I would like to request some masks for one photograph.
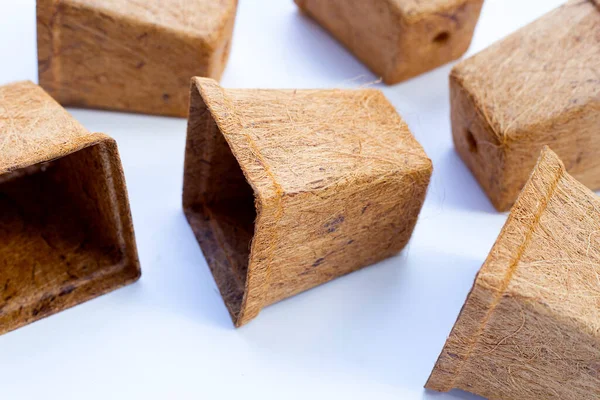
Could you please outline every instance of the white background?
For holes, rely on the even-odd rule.
[[[422,389],[478,271],[507,217],[496,212],[452,148],[449,120],[448,65],[405,83],[389,87],[378,84],[406,120],[434,163],[435,171],[424,209],[409,247],[398,256],[265,309],[255,321],[235,331],[199,247],[180,207],[186,120],[86,110],[70,110],[90,130],[108,133],[118,140],[126,175],[143,272],[140,282],[0,337],[0,399],[76,398],[93,399],[169,398],[184,399],[437,399],[475,399],[462,391],[439,395]],[[316,24],[299,14],[292,0],[241,0],[230,61],[222,83],[226,87],[295,88],[357,87],[378,79]],[[0,0],[0,84],[25,79],[37,81],[34,1]],[[476,52],[562,3],[558,0],[487,0],[469,54]]]

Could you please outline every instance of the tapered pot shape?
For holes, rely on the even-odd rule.
[[[535,400],[539,399],[590,400],[600,397],[600,198],[568,174],[564,165],[552,151],[545,148],[529,180],[512,210],[506,224],[479,274],[426,386],[431,389],[442,391],[458,388],[493,399]]]
[[[37,36],[40,85],[63,105],[182,117],[187,117],[189,82],[193,76],[204,76],[219,79],[228,60],[238,0],[143,0],[37,0]]]
[[[0,334],[7,332],[135,281],[141,276],[124,178],[116,143],[106,135],[88,132],[42,89],[30,81],[0,86]]]
[[[425,197],[432,170],[431,162],[391,104],[376,90],[224,90],[213,80],[196,78],[192,85],[185,165],[183,205],[186,214],[200,244],[234,322],[239,327],[258,315],[263,307],[396,254],[409,240]]]
[[[455,147],[498,211],[507,211],[513,205],[525,183],[543,146],[549,145],[564,162],[570,174],[593,190],[600,188],[600,89],[598,70],[600,63],[600,9],[590,0],[571,0],[564,5],[455,67],[450,76],[452,127]]]
[[[484,0],[299,0],[295,0],[299,7],[318,22],[351,51],[377,75],[389,84],[394,84],[408,79],[438,67],[462,56],[469,48]]]

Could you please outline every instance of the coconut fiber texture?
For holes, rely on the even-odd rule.
[[[484,0],[296,0],[299,7],[316,20],[388,84],[394,84],[428,71],[460,57],[469,47],[479,15]]]
[[[534,171],[511,212],[507,222],[478,276],[426,387],[440,391],[459,388],[493,399],[537,400],[544,399],[581,400],[600,399],[600,198],[568,174],[556,154],[545,147]]]
[[[422,206],[432,171],[432,164],[401,118],[379,90],[223,90],[214,80],[195,78],[192,84],[186,155],[183,204],[186,215],[202,248],[215,279],[236,326],[243,325],[255,317],[263,307],[396,254],[407,244]]]
[[[452,126],[456,149],[498,210],[505,211],[513,204],[524,185],[542,147],[547,144],[557,153],[573,176],[592,189],[600,189],[600,10],[588,0],[571,1],[482,52],[456,66],[451,74]]]
[[[135,281],[141,276],[124,178],[115,140],[101,134],[88,132],[42,89],[30,81],[0,87],[0,334],[7,332]]]
[[[38,55],[40,85],[63,105],[186,117],[188,110],[189,81],[194,76],[206,76],[219,79],[225,67],[229,54],[234,21],[237,7],[237,0],[192,0],[37,0]]]

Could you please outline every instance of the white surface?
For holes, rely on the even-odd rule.
[[[447,77],[450,65],[402,84],[383,88],[434,162],[435,173],[421,217],[409,247],[397,257],[264,309],[258,318],[244,328],[235,331],[199,247],[183,215],[180,204],[186,120],[84,110],[71,111],[89,130],[106,132],[118,140],[126,174],[143,272],[140,282],[0,337],[0,398],[7,399],[129,399],[133,398],[220,399],[471,399],[475,397],[465,393],[437,394],[422,389],[479,269],[507,217],[494,211],[476,182],[454,152],[451,141]],[[241,0],[230,62],[222,83],[226,87],[269,87],[274,88],[355,87],[378,79],[321,29],[298,13],[292,0]],[[21,79],[36,80],[35,7],[34,1],[0,0],[0,84]],[[560,0],[487,0],[471,49],[472,54],[560,4]]]

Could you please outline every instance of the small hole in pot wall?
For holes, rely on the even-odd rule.
[[[442,45],[448,42],[450,38],[450,33],[446,31],[444,31],[439,33],[434,37],[433,42],[437,44]]]
[[[474,136],[470,130],[466,130],[466,138],[469,149],[469,151],[473,153],[477,153],[478,149],[478,144]]]

